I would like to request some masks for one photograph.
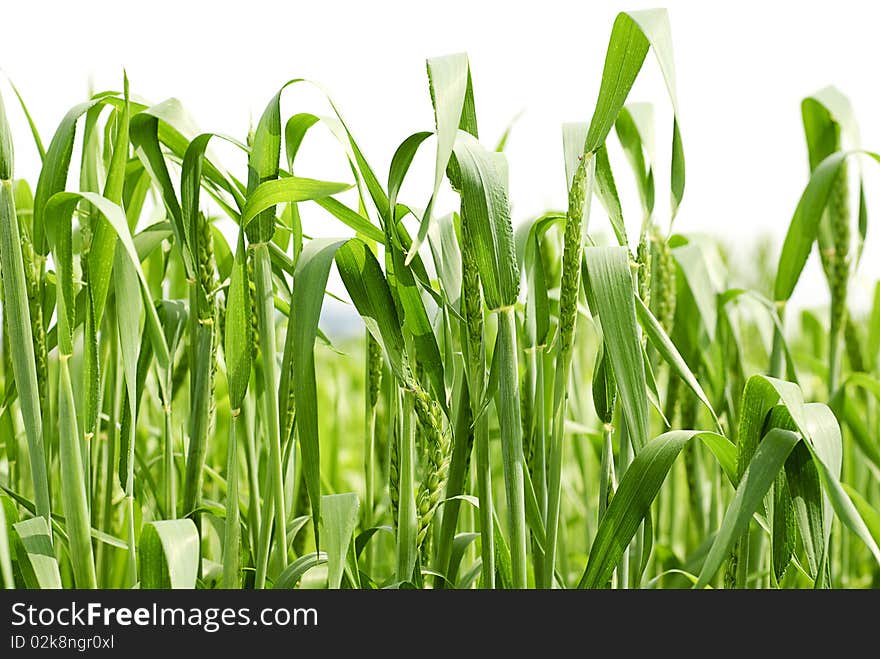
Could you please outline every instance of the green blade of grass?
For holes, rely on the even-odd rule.
[[[14,83],[10,80],[10,85],[18,100],[27,122],[36,148],[42,162],[45,159],[46,151],[37,127],[25,102],[22,95]]]
[[[673,343],[657,320],[641,299],[636,296],[635,301],[636,310],[639,321],[649,340],[664,360],[685,383],[706,407],[710,413],[716,426],[720,430],[718,418],[706,394],[691,370]]]
[[[226,308],[226,318],[224,342],[228,388],[231,410],[239,410],[247,391],[251,372],[253,356],[251,330],[251,324],[248,318],[251,306],[249,281],[246,263],[246,251],[243,232],[239,230],[239,237],[234,259]]]
[[[427,280],[420,258],[416,254],[408,261],[404,254],[410,237],[401,223],[402,217],[396,202],[397,195],[409,170],[414,155],[429,133],[417,133],[404,140],[393,156],[388,178],[389,204],[394,211],[391,220],[385,225],[386,267],[393,276],[393,288],[406,331],[412,338],[414,351],[418,354],[425,368],[436,396],[446,411],[446,393],[444,389],[443,363],[435,335],[422,298],[422,290],[433,293],[432,287],[423,285]],[[417,276],[423,283],[421,291],[417,283]]]
[[[339,589],[342,581],[346,558],[358,520],[359,501],[355,492],[322,496],[321,507],[321,525],[327,549],[328,563],[328,583],[330,589]]]
[[[18,391],[18,396],[28,444],[32,479],[38,515],[50,520],[49,484],[43,435],[42,416],[30,313],[28,304],[21,237],[14,201],[12,139],[3,104],[0,98],[0,268],[3,272],[2,283],[3,287],[5,328],[9,335],[10,344],[17,347],[11,352],[12,372]]]
[[[799,440],[798,434],[790,431],[774,428],[760,442],[737,488],[736,495],[727,510],[719,530],[704,562],[695,588],[704,588],[717,571],[735,542],[745,531],[752,516],[758,509],[764,497],[795,445]]]
[[[180,520],[157,521],[144,525],[139,540],[139,559],[140,586],[144,589],[195,589],[199,559],[199,536],[194,523],[188,519]]]
[[[421,221],[416,238],[410,247],[405,262],[409,264],[426,238],[432,217],[433,207],[455,145],[469,86],[470,72],[467,55],[462,53],[427,59],[427,65],[430,91],[434,106],[437,146],[432,193]]]
[[[630,269],[628,251],[623,248],[588,247],[585,251],[585,259],[589,280],[589,286],[602,326],[605,345],[615,374],[623,412],[630,430],[633,446],[637,453],[648,439],[648,419],[645,372],[641,351],[634,299],[635,295]]]
[[[794,506],[796,519],[812,577],[816,582],[820,580],[822,562],[825,557],[827,531],[831,529],[825,514],[821,485],[816,467],[808,450],[803,444],[799,443],[792,452],[785,464],[785,472]]]
[[[851,486],[843,484],[844,490],[852,500],[856,509],[864,520],[867,528],[876,543],[880,546],[880,512],[868,503],[864,496]]]
[[[646,217],[652,214],[654,203],[654,129],[654,117],[653,106],[647,103],[635,103],[626,105],[621,111],[615,124],[615,131],[632,168],[636,176],[636,181],[643,212]]]
[[[278,589],[293,589],[307,572],[311,569],[324,564],[328,562],[328,555],[324,552],[311,552],[298,558],[293,562],[282,572],[274,583],[273,588]]]
[[[245,228],[262,213],[274,208],[277,204],[299,202],[324,198],[342,192],[351,188],[351,184],[319,181],[311,179],[290,176],[261,183],[249,196],[241,214],[241,225]]]
[[[159,366],[166,367],[170,359],[167,344],[153,304],[149,287],[140,264],[140,260],[136,249],[123,211],[119,207],[103,197],[93,193],[59,192],[49,200],[46,209],[49,226],[65,225],[69,226],[72,215],[78,203],[83,200],[91,204],[101,212],[116,233],[125,254],[138,278],[146,312],[146,327],[150,336]],[[73,301],[70,295],[69,303]]]
[[[68,536],[68,541],[76,588],[93,589],[97,587],[96,572],[90,534],[90,517],[84,479],[83,461],[80,449],[80,439],[69,369],[69,355],[62,355],[59,361],[58,406],[59,446],[60,450],[62,497]]]
[[[95,326],[100,326],[104,305],[109,288],[116,241],[116,235],[105,218],[99,216],[94,229],[94,234],[88,256],[88,266],[90,287],[89,291],[94,309]],[[125,95],[125,103],[116,123],[118,127],[111,163],[107,175],[103,196],[120,207],[123,201],[126,165],[128,160],[130,107],[128,100],[128,80],[126,76],[124,80]]]
[[[506,159],[502,154],[484,149],[470,134],[460,131],[454,147],[454,152],[461,176],[463,211],[470,219],[477,263],[479,269],[486,304],[490,310],[497,310],[514,304],[519,291],[519,275],[507,196],[507,168]]]
[[[52,540],[48,526],[44,517],[37,517],[18,522],[13,525],[16,536],[14,540],[17,562],[26,586],[33,589],[59,589],[63,587],[58,563],[55,557]]]
[[[70,109],[56,130],[44,158],[34,198],[34,246],[38,253],[43,255],[47,254],[49,246],[46,233],[47,229],[45,215],[50,198],[55,194],[65,189],[71,160],[77,121],[92,109],[107,103],[111,93],[97,94],[88,101],[79,104]]]
[[[131,421],[125,429],[128,434],[120,437],[121,448],[126,458],[120,460],[121,465],[125,465],[126,471],[125,475],[120,474],[120,479],[129,501],[129,572],[132,585],[137,581],[136,540],[134,528],[134,517],[132,512],[134,504],[134,478],[135,428],[139,401],[138,390],[138,364],[141,345],[141,316],[142,306],[138,288],[138,279],[133,267],[126,257],[121,246],[117,245],[114,266],[115,273],[114,278],[116,300],[125,300],[126,304],[116,304],[116,324],[119,336],[119,348],[125,385],[127,409],[125,413]]]
[[[6,503],[8,499],[5,497],[0,497],[0,578],[2,578],[2,584],[4,589],[11,589],[15,588],[12,563],[12,544],[10,541],[10,533],[11,523],[7,522],[6,509]]]
[[[642,67],[649,48],[653,49],[660,67],[674,111],[671,171],[671,189],[672,215],[674,219],[683,196],[685,183],[685,172],[684,157],[679,124],[670,27],[666,10],[657,9],[618,14],[612,29],[598,98],[584,145],[584,153],[594,153],[603,145],[608,134],[615,123],[637,76]]]
[[[793,293],[818,234],[820,219],[828,204],[832,189],[846,160],[855,153],[862,153],[880,164],[880,155],[867,151],[837,151],[829,155],[816,166],[800,198],[794,213],[780,254],[774,288],[775,299],[779,302],[787,301]]]
[[[716,434],[692,430],[678,430],[668,432],[650,441],[639,451],[621,479],[617,490],[603,517],[590,550],[587,566],[578,584],[578,588],[601,588],[607,583],[633,537],[650,509],[651,505],[675,460],[688,442],[695,438],[701,439],[722,464],[730,462],[732,445],[725,437]]]
[[[341,278],[352,301],[370,333],[382,347],[385,356],[395,376],[402,382],[406,382],[410,377],[401,326],[388,283],[374,255],[362,241],[355,239],[347,242],[336,252],[335,261]]]
[[[322,505],[320,471],[320,447],[314,347],[323,300],[330,269],[338,250],[347,241],[336,239],[316,239],[309,242],[301,254],[294,277],[291,307],[296,312],[291,315],[288,336],[292,350],[292,383],[296,405],[296,423],[300,445],[302,449],[303,471],[314,523],[316,546],[320,548],[318,531]]]

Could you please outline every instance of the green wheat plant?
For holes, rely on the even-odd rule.
[[[595,105],[560,130],[560,160],[568,196],[539,217],[515,217],[505,146],[516,130],[490,141],[478,121],[479,77],[465,53],[428,58],[425,90],[395,90],[395,94],[421,94],[435,121],[391,146],[387,172],[374,168],[333,98],[316,82],[295,78],[279,86],[252,129],[236,136],[201,132],[178,100],[143,102],[120,71],[121,91],[100,91],[70,108],[45,146],[18,90],[0,102],[0,582],[7,588],[445,589],[692,588],[868,588],[880,586],[880,288],[866,313],[852,306],[849,293],[867,235],[869,190],[860,173],[880,156],[861,147],[854,108],[832,87],[806,97],[801,108],[810,166],[784,242],[764,282],[738,270],[718,236],[678,233],[674,220],[685,203],[685,126],[680,124],[670,20],[664,9],[620,13],[611,27],[605,61],[576,63],[599,83]],[[817,248],[830,293],[830,308],[786,309],[812,250]],[[341,167],[333,180],[316,180],[301,149],[318,131],[331,134]],[[16,178],[14,150],[35,149],[42,161],[36,182]],[[666,86],[662,99],[631,98],[638,76],[659,74]],[[304,86],[319,91],[321,107],[281,113]],[[669,103],[672,126],[656,123],[654,105]],[[668,163],[657,158],[655,140],[670,140]],[[434,166],[426,181],[412,164],[425,158]],[[31,130],[13,135],[9,118]],[[333,328],[336,313],[352,331]],[[670,188],[654,185],[660,171]]]

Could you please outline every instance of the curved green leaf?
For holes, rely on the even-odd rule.
[[[620,402],[636,453],[647,442],[649,433],[647,390],[647,384],[635,308],[635,294],[630,269],[628,249],[621,247],[587,247],[584,255],[589,281],[590,297],[601,322],[605,347],[612,365],[620,395]]]
[[[336,239],[315,239],[308,243],[301,254],[294,276],[291,308],[297,311],[291,315],[288,337],[292,351],[292,384],[296,406],[296,422],[303,460],[303,472],[311,506],[316,536],[316,544],[322,505],[320,471],[320,451],[317,391],[314,354],[314,345],[330,267],[338,250],[347,241]]]
[[[639,321],[649,340],[661,356],[678,376],[682,379],[696,396],[706,407],[720,432],[720,426],[718,418],[706,394],[674,344],[668,336],[663,328],[642,300],[636,295],[635,299],[636,309]]]
[[[695,588],[701,588],[707,585],[729,553],[734,544],[744,533],[752,516],[758,509],[763,499],[795,445],[800,440],[796,432],[773,428],[760,442],[737,488],[736,494],[726,512],[720,528],[716,535],[702,568]]]
[[[305,573],[314,567],[327,563],[328,559],[328,555],[324,552],[311,552],[300,557],[293,562],[280,574],[273,587],[275,589],[294,589]]]
[[[249,196],[241,214],[241,227],[246,228],[248,224],[263,212],[281,203],[288,203],[319,199],[340,193],[351,188],[350,184],[319,181],[312,179],[291,176],[283,178],[270,180],[260,184]],[[273,217],[273,232],[274,230],[274,215]]]
[[[327,549],[328,563],[328,584],[330,589],[338,589],[341,585],[346,560],[358,520],[359,502],[355,492],[322,496],[321,509],[321,525]]]
[[[140,584],[142,589],[195,589],[199,559],[199,536],[194,523],[189,519],[178,520],[157,521],[146,524],[142,529],[138,546]]]
[[[480,274],[486,304],[490,310],[496,310],[513,305],[518,295],[520,281],[507,194],[507,164],[504,155],[484,149],[472,135],[460,130],[453,149],[461,176],[462,198],[462,212],[467,216],[477,264]]]
[[[648,512],[673,463],[687,443],[694,438],[700,438],[727,469],[733,468],[730,462],[730,452],[733,447],[727,439],[717,434],[692,430],[679,430],[668,432],[650,441],[639,451],[623,476],[615,493],[601,521],[591,548],[586,568],[578,584],[578,588],[601,588],[607,583],[629,544]]]
[[[140,282],[146,314],[146,322],[158,363],[164,368],[169,362],[169,351],[152,300],[150,289],[141,267],[139,258],[123,211],[119,206],[94,193],[59,192],[50,199],[45,211],[50,218],[49,226],[61,231],[61,236],[70,230],[71,217],[78,203],[82,200],[89,202],[106,218],[116,234]],[[63,276],[60,286],[59,304],[64,304],[65,314],[72,314],[75,308],[72,292],[72,271],[63,265],[60,270]],[[68,331],[72,332],[74,327],[70,326]]]
[[[55,555],[48,525],[44,517],[37,517],[12,524],[16,535],[14,542],[17,562],[26,586],[32,589],[59,589],[63,588],[59,568]]]

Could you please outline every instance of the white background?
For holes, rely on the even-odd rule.
[[[2,2],[0,68],[19,86],[47,143],[65,111],[92,90],[120,89],[122,67],[126,67],[134,95],[155,102],[175,95],[187,107],[202,129],[243,137],[281,83],[302,75],[327,85],[376,171],[385,173],[394,149],[409,133],[433,127],[425,74],[425,57],[467,50],[471,60],[482,139],[492,145],[511,119],[522,111],[508,144],[514,217],[519,221],[566,202],[559,126],[565,121],[590,121],[610,30],[617,11],[653,6],[643,2],[487,2],[448,0],[433,2],[183,2],[23,2]],[[877,84],[876,28],[879,11],[870,3],[838,1],[785,3],[741,1],[727,4],[666,0],[672,25],[682,129],[687,165],[687,190],[674,230],[717,234],[734,245],[747,264],[755,238],[769,233],[779,246],[808,174],[800,115],[800,99],[826,85],[835,84],[853,100],[866,148],[880,149],[880,89]],[[668,159],[671,116],[658,68],[651,55],[630,100],[650,100],[658,107],[658,219],[668,223]],[[298,174],[339,179],[347,176],[343,161],[329,138],[314,142],[304,154]],[[38,158],[5,80],[0,82],[16,138],[17,175],[36,181]],[[871,229],[851,303],[864,309],[880,271],[880,248]],[[795,295],[795,304],[825,305],[827,289],[814,257]],[[423,206],[432,168],[428,150],[403,198],[414,206]],[[299,111],[329,112],[319,95],[296,90],[284,98],[283,116]],[[880,176],[865,162],[869,210],[880,213]],[[616,169],[622,193],[633,199],[627,171],[619,158]],[[637,208],[626,205],[631,234],[637,234]],[[244,177],[241,163],[221,153],[225,165]],[[608,221],[596,214],[593,228],[605,230]]]

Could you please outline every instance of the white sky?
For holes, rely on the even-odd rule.
[[[175,95],[204,129],[242,137],[282,82],[302,75],[328,86],[369,160],[383,179],[394,149],[409,133],[433,128],[424,64],[426,57],[467,50],[473,71],[481,138],[493,144],[513,116],[524,110],[508,144],[514,217],[521,220],[565,203],[560,124],[590,120],[611,25],[618,10],[652,7],[655,2],[485,2],[452,0],[430,3],[381,0],[354,2],[193,2],[158,0],[136,4],[116,2],[45,2],[3,1],[0,67],[20,88],[47,143],[65,111],[86,96],[90,82],[95,89],[120,88],[122,67],[126,67],[134,94],[156,102]],[[807,167],[800,117],[800,99],[826,85],[835,84],[853,100],[866,148],[880,148],[880,90],[876,82],[876,27],[880,9],[866,2],[740,2],[728,4],[666,0],[672,26],[682,130],[687,164],[687,188],[675,230],[715,233],[737,244],[744,255],[755,236],[770,232],[780,244],[806,179]],[[670,112],[657,66],[652,57],[630,100],[654,102],[658,110],[658,212],[666,222]],[[341,179],[348,173],[330,140],[317,141],[303,154],[300,175]],[[17,174],[35,182],[39,161],[7,86],[1,83],[16,138]],[[871,230],[852,302],[863,308],[880,273],[880,245]],[[794,297],[797,304],[824,304],[828,295],[815,258]],[[428,150],[402,200],[421,207],[430,182],[431,156]],[[285,117],[297,111],[328,112],[317,95],[294,90],[281,105]],[[880,212],[880,175],[865,163],[869,211]],[[618,158],[616,170],[622,193],[633,199],[628,173]],[[632,235],[640,219],[632,202],[625,206]],[[231,171],[242,172],[240,162],[220,157]],[[597,213],[593,228],[607,227],[607,221]]]

